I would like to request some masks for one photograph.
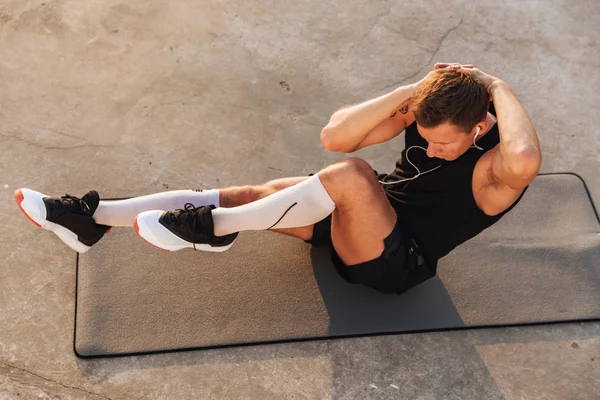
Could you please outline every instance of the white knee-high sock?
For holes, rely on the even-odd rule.
[[[261,230],[307,226],[315,223],[327,217],[335,208],[335,204],[321,182],[320,178],[315,174],[304,181],[256,201],[241,206],[230,208],[217,208],[211,211],[214,223],[214,235],[222,236],[236,232],[248,230]]]
[[[190,203],[197,207],[205,206],[212,204],[219,208],[219,190],[217,189],[198,191],[191,190],[177,190],[158,193],[124,200],[106,201],[100,201],[99,205],[93,216],[96,223],[111,226],[120,226],[129,227],[133,226],[133,221],[138,214],[145,211],[156,210],[160,210],[173,211],[177,209],[183,209],[186,203]]]

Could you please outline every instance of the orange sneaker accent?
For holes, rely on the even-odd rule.
[[[21,205],[21,204],[24,199],[24,197],[21,189],[18,189],[18,190],[14,192],[14,197],[19,207],[25,216],[32,222],[39,227],[43,227],[42,226],[31,218],[25,211]]]

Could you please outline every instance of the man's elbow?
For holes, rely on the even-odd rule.
[[[511,187],[522,188],[530,184],[538,174],[542,163],[542,155],[538,148],[530,148],[526,149],[523,149],[513,156],[514,157],[509,164]]]
[[[353,151],[352,149],[340,142],[339,137],[339,131],[334,130],[326,126],[321,132],[320,137],[321,143],[325,149],[331,152],[336,152],[349,153]]]

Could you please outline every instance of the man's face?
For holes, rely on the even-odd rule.
[[[466,133],[456,126],[446,122],[432,128],[424,128],[417,123],[417,129],[421,136],[428,142],[427,155],[431,158],[435,157],[449,161],[455,160],[467,151],[472,144],[474,134]]]

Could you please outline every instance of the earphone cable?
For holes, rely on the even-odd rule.
[[[411,149],[416,148],[422,149],[426,152],[428,150],[421,146],[410,146],[406,151],[405,155],[406,159],[409,163],[411,165],[416,169],[417,173],[416,175],[412,177],[390,182],[380,180],[379,183],[383,185],[393,185],[404,182],[413,180],[421,176],[434,171],[438,169],[443,166],[443,164],[422,173],[418,167],[410,160],[408,154]],[[476,145],[475,141],[480,131],[480,127],[477,127],[477,132],[473,139],[473,145],[469,148],[475,148],[481,151],[485,150],[484,149]],[[394,193],[389,189],[385,188],[387,193]],[[390,196],[397,200],[399,200],[392,196]]]

